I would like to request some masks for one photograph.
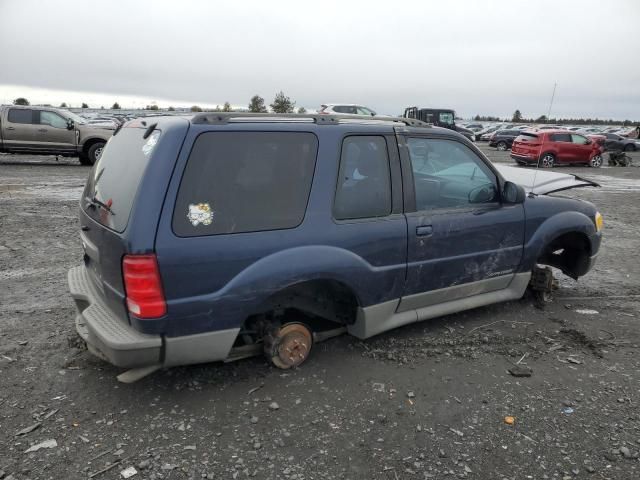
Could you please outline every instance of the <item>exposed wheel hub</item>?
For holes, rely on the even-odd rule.
[[[313,339],[311,331],[304,325],[300,323],[288,323],[271,333],[266,340],[265,345],[265,351],[273,364],[279,368],[286,369],[296,367],[305,361],[308,357],[312,347]]]

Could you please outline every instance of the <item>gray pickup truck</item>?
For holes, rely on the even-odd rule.
[[[73,157],[79,157],[80,163],[84,165],[93,165],[100,157],[104,146],[113,133],[114,129],[90,126],[83,118],[69,111],[49,107],[29,106],[0,106],[0,152],[57,155]]]

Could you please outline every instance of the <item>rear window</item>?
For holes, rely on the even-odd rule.
[[[136,128],[123,128],[108,141],[99,160],[92,170],[87,183],[82,204],[85,212],[95,220],[107,227],[118,232],[123,232],[126,228],[136,193],[142,176],[161,133],[159,130],[154,130],[148,138],[143,138],[146,129]]]
[[[311,187],[318,145],[315,135],[303,132],[208,132],[200,135],[195,142],[182,178],[173,215],[172,227],[176,235],[184,237],[248,232],[294,228],[303,221]]]
[[[520,132],[518,136],[515,140],[515,141],[520,142],[531,142],[536,140],[539,138],[537,134],[533,133],[525,132]]]
[[[8,113],[8,121],[12,123],[23,124],[32,124],[32,109],[10,109]]]

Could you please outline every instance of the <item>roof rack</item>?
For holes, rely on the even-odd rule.
[[[208,124],[217,125],[230,123],[235,120],[239,123],[246,122],[310,122],[320,125],[336,125],[347,120],[351,121],[356,120],[362,123],[377,122],[384,122],[401,123],[406,126],[417,127],[431,127],[432,125],[416,119],[402,117],[372,116],[370,117],[359,115],[304,114],[256,113],[233,112],[206,112],[195,114],[192,118],[192,123],[197,124]]]

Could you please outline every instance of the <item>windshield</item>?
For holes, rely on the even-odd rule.
[[[74,113],[70,111],[64,111],[64,116],[69,119],[73,120],[75,124],[86,124],[87,120]]]

